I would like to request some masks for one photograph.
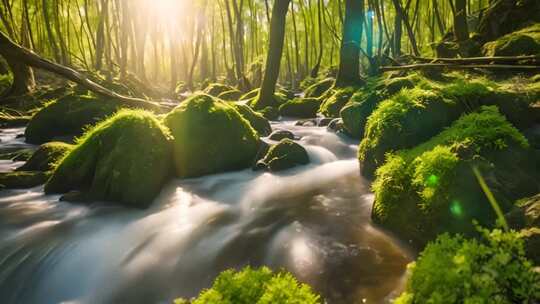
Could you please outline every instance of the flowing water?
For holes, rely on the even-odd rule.
[[[356,143],[319,127],[301,127],[288,120],[274,124],[273,128],[293,131],[308,151],[312,164],[277,173],[266,173],[247,170],[169,182],[150,209],[143,211],[103,204],[79,205],[58,201],[58,196],[42,194],[42,188],[0,191],[0,303],[170,303],[176,296],[192,297],[211,284],[214,277],[223,269],[265,265],[275,269],[284,268],[294,273],[301,281],[309,283],[330,303],[384,303],[396,295],[403,283],[405,268],[411,256],[407,249],[370,222],[370,213],[373,197],[369,190],[369,183],[360,177],[356,153]],[[25,144],[13,134],[23,129],[11,129],[0,134],[0,147]],[[0,170],[8,170],[18,164],[2,162]]]

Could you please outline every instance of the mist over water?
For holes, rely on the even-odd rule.
[[[286,121],[273,124],[273,128],[292,131],[307,150],[312,164],[277,173],[255,172],[248,170],[212,175],[194,179],[172,180],[148,210],[137,210],[95,202],[91,205],[79,205],[58,201],[58,196],[44,195],[41,188],[0,191],[0,298],[3,303],[169,303],[176,297],[192,297],[211,284],[216,275],[224,269],[266,265],[274,269],[284,268],[292,272],[302,281],[310,284],[331,303],[383,303],[399,291],[410,255],[398,242],[371,224],[370,215],[373,197],[369,190],[369,183],[360,177],[356,152],[357,143],[341,137],[320,127],[300,127]],[[19,139],[0,133],[1,145],[23,143]],[[6,170],[18,164],[0,163],[0,170]]]

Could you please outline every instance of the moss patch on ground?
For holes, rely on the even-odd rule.
[[[70,94],[48,104],[33,116],[28,125],[25,131],[26,141],[30,143],[39,144],[49,141],[56,137],[65,136],[81,136],[86,127],[94,124],[113,114],[121,107],[120,103],[113,100],[107,100],[91,96]]]
[[[474,218],[484,225],[491,226],[495,221],[495,215],[491,207],[472,172],[471,166],[477,166],[484,175],[492,191],[504,211],[508,211],[516,198],[538,192],[540,185],[537,181],[540,174],[536,169],[540,164],[540,160],[529,147],[525,137],[503,117],[495,106],[484,106],[477,112],[462,116],[450,127],[428,141],[414,148],[387,155],[385,164],[376,171],[376,178],[372,186],[375,196],[372,217],[374,221],[394,231],[401,236],[414,241],[418,244],[423,244],[442,232],[456,232],[469,234],[474,231],[471,223]]]
[[[170,174],[171,154],[171,138],[168,130],[151,113],[140,110],[121,110],[117,114],[95,126],[78,139],[76,146],[60,161],[52,176],[45,186],[45,193],[63,193],[73,190],[82,190],[92,199],[117,202],[136,207],[147,207],[160,191]]]
[[[177,176],[182,178],[199,176],[250,167],[255,159],[259,145],[259,137],[248,121],[231,105],[205,94],[199,94],[191,97],[178,106],[165,117],[164,121],[171,131],[174,138],[174,159]]]

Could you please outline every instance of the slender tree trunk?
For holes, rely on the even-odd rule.
[[[284,42],[285,32],[286,17],[290,0],[276,0],[273,7],[270,25],[270,35],[268,52],[264,74],[261,89],[258,100],[256,103],[258,110],[269,106],[277,106],[276,102],[274,98],[275,89],[279,74]]]
[[[314,78],[318,75],[320,68],[323,56],[324,44],[323,38],[322,21],[322,16],[324,7],[322,6],[324,5],[322,0],[318,0],[317,4],[318,14],[317,18],[318,18],[319,43],[319,50],[316,64],[315,65],[311,71],[311,75],[310,76]]]
[[[345,0],[345,17],[343,27],[343,36],[341,44],[339,68],[335,85],[340,87],[363,84],[359,73],[360,65],[360,43],[362,32],[364,16],[364,0]]]
[[[464,41],[469,38],[469,34],[466,15],[466,0],[455,0],[454,26],[454,34],[457,41]]]

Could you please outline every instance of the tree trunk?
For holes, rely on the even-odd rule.
[[[50,61],[11,41],[4,33],[0,31],[0,54],[10,62],[11,61],[15,62],[36,68],[42,69],[60,76],[76,83],[99,95],[115,99],[130,105],[155,110],[162,109],[159,105],[155,103],[141,99],[128,97],[113,92],[94,82],[84,75],[75,70],[59,64]]]
[[[276,0],[273,7],[272,12],[270,26],[270,32],[269,45],[265,69],[261,89],[258,100],[256,103],[258,110],[269,106],[277,106],[276,102],[274,98],[275,89],[279,73],[284,42],[286,17],[289,4],[291,0]]]
[[[457,41],[464,41],[469,38],[469,34],[466,15],[466,0],[455,0],[454,26],[454,34]]]
[[[354,85],[360,85],[362,81],[359,74],[360,63],[359,59],[360,51],[360,42],[362,33],[364,14],[364,0],[345,0],[345,17],[343,27],[343,35],[341,44],[339,68],[335,85],[339,87]]]

